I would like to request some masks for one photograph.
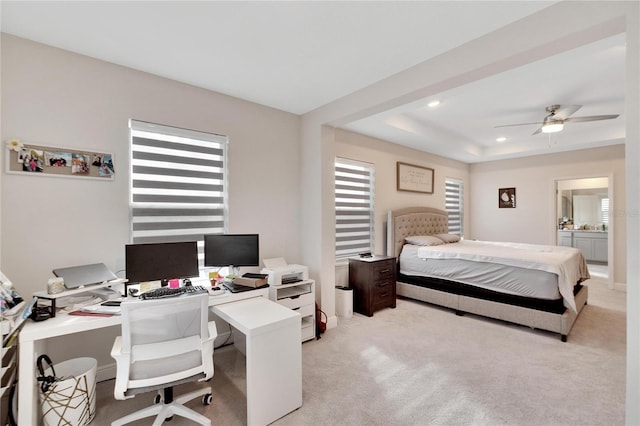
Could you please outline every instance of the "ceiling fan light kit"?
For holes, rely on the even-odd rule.
[[[533,135],[540,133],[554,133],[562,131],[565,123],[574,123],[605,120],[618,118],[619,114],[609,115],[599,115],[576,117],[569,117],[583,106],[579,105],[563,105],[555,104],[547,107],[545,109],[547,113],[542,122],[511,124],[509,125],[495,126],[496,128],[537,124],[541,124],[541,127],[536,130]]]
[[[542,126],[541,131],[544,133],[554,133],[562,131],[565,125],[561,122],[550,122],[552,123],[547,123]]]

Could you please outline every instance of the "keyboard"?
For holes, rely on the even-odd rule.
[[[162,298],[175,297],[182,295],[197,294],[204,293],[208,293],[207,289],[202,286],[185,286],[183,287],[174,288],[168,287],[162,287],[151,290],[141,294],[139,298],[143,300],[160,299]]]

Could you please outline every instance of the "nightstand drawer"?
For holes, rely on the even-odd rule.
[[[374,266],[373,271],[374,279],[376,280],[381,279],[390,278],[394,275],[393,262],[379,262]]]
[[[391,283],[391,281],[385,281],[383,282],[376,283],[376,284],[372,290],[373,299],[374,301],[381,297],[385,297],[388,293],[393,293],[393,287]]]
[[[380,299],[372,304],[372,307],[374,311],[381,310],[379,309],[390,307],[395,308],[396,304],[395,298],[393,298],[391,294],[388,294],[387,297]]]
[[[374,282],[374,287],[377,288],[386,288],[391,287],[391,285],[395,284],[395,282],[392,278],[394,277],[389,277],[385,279],[379,279]]]

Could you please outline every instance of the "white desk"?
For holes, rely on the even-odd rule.
[[[301,315],[294,311],[265,298],[254,298],[249,300],[217,305],[212,308],[213,312],[246,336],[247,418],[248,425],[265,425],[273,422],[302,405],[301,325]]]
[[[272,363],[283,372],[282,367],[276,358],[268,358],[261,355],[281,346],[287,347],[295,342],[298,348],[297,359],[283,376],[290,374],[297,378],[299,389],[299,404],[291,410],[281,413],[271,421],[283,416],[301,405],[301,378],[300,315],[268,300],[268,288],[246,292],[209,298],[209,306],[232,305],[233,308],[222,310],[223,318],[247,336],[247,417],[250,425],[259,424],[259,420],[269,418],[272,414],[270,409],[260,408],[261,403],[254,395],[259,392],[261,397],[278,395],[282,377],[270,381],[271,389],[264,390],[270,385],[264,381],[265,370],[272,368]],[[120,326],[121,316],[103,317],[72,316],[65,314],[59,314],[54,318],[38,323],[30,321],[25,324],[19,335],[19,372],[18,403],[18,425],[37,425],[40,417],[39,412],[38,389],[36,381],[36,361],[38,356],[46,352],[46,343],[47,339],[70,334],[89,331],[107,327]],[[281,317],[275,312],[274,307],[285,309],[288,315],[295,314],[293,318],[285,318],[285,313],[281,311]],[[260,324],[261,312],[270,317],[274,324],[270,325],[266,319]],[[290,323],[295,323],[298,335],[291,336]],[[257,392],[251,387],[262,386]],[[260,310],[255,310],[255,306],[261,306]]]

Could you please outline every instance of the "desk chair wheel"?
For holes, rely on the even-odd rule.
[[[212,402],[212,394],[208,393],[209,394],[204,395],[202,399],[203,406],[204,405],[210,405]]]

